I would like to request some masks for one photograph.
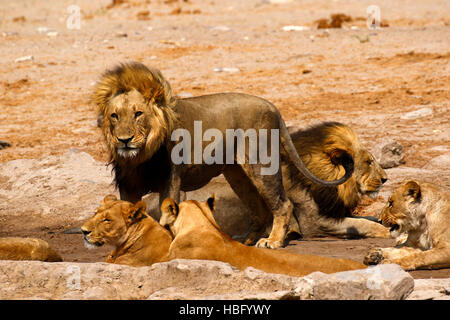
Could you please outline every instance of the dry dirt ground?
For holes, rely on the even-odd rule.
[[[11,147],[0,150],[0,166],[17,159],[33,159],[62,155],[74,147],[88,153],[96,160],[106,163],[108,158],[100,131],[96,126],[96,115],[89,98],[93,85],[103,71],[119,62],[134,60],[159,68],[171,83],[175,93],[184,96],[230,91],[243,92],[264,97],[277,105],[286,121],[304,126],[327,120],[341,121],[349,125],[359,134],[362,141],[372,150],[386,137],[393,138],[406,148],[405,164],[387,171],[390,179],[377,201],[367,201],[361,209],[362,214],[377,214],[390,191],[406,177],[417,178],[450,187],[450,107],[450,2],[446,0],[377,0],[383,28],[371,31],[366,24],[366,11],[373,1],[316,0],[294,1],[278,1],[249,0],[245,1],[231,0],[175,0],[127,1],[115,6],[108,6],[112,1],[62,0],[22,0],[12,1],[0,0],[0,140],[9,142]],[[102,261],[109,249],[86,251],[79,235],[64,235],[60,232],[72,226],[80,226],[80,221],[67,219],[73,207],[46,216],[37,210],[24,210],[22,206],[5,199],[0,192],[0,236],[32,236],[48,240],[67,261]],[[376,239],[344,240],[327,238],[293,241],[285,250],[361,260],[369,247],[393,245],[393,241]],[[352,17],[341,28],[317,29],[317,20],[327,18],[337,12]],[[415,278],[450,277],[450,269],[433,271],[416,271],[411,273]],[[79,29],[70,28],[74,21],[69,11],[71,4],[81,8],[81,24]],[[403,114],[428,107],[433,113],[414,119],[402,119]],[[82,199],[96,204],[105,194],[86,195]],[[23,205],[30,209],[37,197],[24,198]],[[7,188],[7,178],[0,176],[0,190]],[[285,31],[284,26],[302,26],[301,30]],[[15,59],[33,56],[21,62]]]

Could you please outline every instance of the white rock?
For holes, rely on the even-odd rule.
[[[426,108],[421,108],[417,110],[409,112],[401,116],[401,119],[406,120],[414,120],[422,118],[433,115],[433,111],[431,108],[425,107]]]
[[[293,25],[290,25],[282,27],[282,30],[285,31],[302,31],[309,30],[310,28],[306,26],[299,26]]]
[[[221,68],[214,68],[213,71],[216,72],[223,72],[236,73],[240,71],[240,69],[231,67],[223,67]]]
[[[29,56],[25,56],[15,59],[15,62],[18,63],[30,61],[33,61],[34,59],[35,58],[31,55],[27,55]]]

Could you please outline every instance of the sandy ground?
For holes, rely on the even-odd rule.
[[[160,69],[170,82],[175,93],[184,96],[231,91],[248,93],[264,97],[276,104],[286,121],[304,126],[327,120],[344,122],[352,127],[371,151],[387,136],[404,145],[407,154],[403,165],[388,171],[389,181],[371,208],[380,208],[389,192],[406,177],[416,178],[450,187],[450,17],[450,1],[422,0],[378,1],[383,29],[369,30],[366,24],[366,10],[373,1],[341,1],[309,0],[275,4],[262,0],[180,1],[126,1],[122,4],[108,9],[109,1],[22,0],[14,1],[0,0],[0,140],[9,142],[11,147],[0,150],[0,166],[12,160],[33,159],[64,154],[73,147],[86,152],[96,160],[106,163],[108,158],[100,131],[96,126],[95,110],[89,100],[93,85],[103,71],[119,62],[135,60]],[[0,198],[0,236],[34,236],[47,240],[69,261],[102,261],[109,250],[87,251],[83,246],[79,235],[64,235],[60,232],[81,222],[60,218],[69,212],[47,215],[11,204]],[[293,241],[285,250],[361,260],[369,247],[393,245],[393,241],[376,239],[344,240],[327,238]],[[326,18],[335,13],[343,13],[353,18],[337,29],[317,29],[317,20]],[[415,278],[450,277],[450,269],[433,271],[416,271],[411,273]],[[67,8],[76,4],[81,10],[81,29],[70,29],[72,18]],[[405,114],[423,108],[430,108],[433,114],[413,119],[401,119]],[[303,26],[300,31],[284,31],[283,26]],[[216,72],[215,68],[231,68],[231,72]],[[29,207],[36,200],[31,197],[24,203]],[[0,190],[6,186],[0,175]],[[15,59],[32,56],[21,63]]]

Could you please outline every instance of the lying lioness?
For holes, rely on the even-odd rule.
[[[220,229],[213,217],[214,207],[214,198],[209,198],[205,203],[189,200],[178,204],[173,200],[169,198],[164,200],[161,206],[162,215],[159,223],[164,226],[168,225],[174,237],[174,239],[170,247],[170,258],[177,258],[216,260],[226,262],[242,270],[250,266],[271,273],[285,274],[295,276],[303,276],[318,271],[329,273],[366,268],[363,264],[350,260],[329,258],[317,256],[295,254],[291,252],[246,246],[232,239]]]
[[[392,237],[397,237],[406,231],[408,235],[406,242],[394,248],[378,248],[370,250],[364,260],[364,264],[396,263],[406,270],[450,268],[450,192],[438,186],[428,183],[412,181],[407,181],[394,191],[383,210],[380,217],[383,225],[390,228]]]
[[[83,233],[86,247],[93,248],[107,244],[115,247],[111,254],[106,258],[106,262],[134,266],[143,266],[150,265],[157,262],[163,262],[169,260],[168,255],[170,246],[172,239],[170,232],[159,225],[159,223],[145,213],[146,206],[144,202],[139,202],[134,205],[130,202],[118,200],[114,195],[109,195],[104,198],[101,206],[97,209],[94,216],[81,227]]]
[[[50,262],[58,262],[63,261],[60,255],[45,241],[40,239],[32,238],[6,237],[8,238],[0,238],[0,260],[34,260]]]

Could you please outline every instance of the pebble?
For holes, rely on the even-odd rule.
[[[25,56],[15,59],[15,62],[18,63],[30,61],[33,61],[34,59],[35,58],[31,55],[27,56]]]
[[[430,108],[426,107],[413,111],[409,112],[401,116],[401,119],[406,120],[414,120],[422,118],[433,115],[433,110]]]

